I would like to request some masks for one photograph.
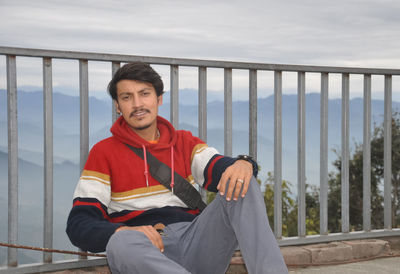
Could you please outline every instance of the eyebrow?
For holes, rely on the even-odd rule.
[[[124,95],[127,94],[131,94],[134,92],[128,91],[122,91],[118,96]],[[150,90],[151,92],[152,89],[148,87],[144,88],[138,91],[137,93],[140,93],[141,92]]]

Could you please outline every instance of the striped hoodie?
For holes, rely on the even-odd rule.
[[[157,126],[160,133],[160,137],[157,143],[149,143],[132,131],[124,119],[120,117],[111,128],[112,137],[105,139],[94,145],[90,152],[74,194],[73,205],[68,218],[66,231],[72,243],[83,250],[94,252],[103,252],[109,239],[118,227],[126,225],[130,226],[153,225],[160,222],[166,225],[177,222],[192,221],[199,212],[189,209],[187,205],[151,176],[148,172],[147,162],[143,160],[128,148],[125,144],[141,148],[148,151],[184,178],[196,188],[202,187],[210,191],[217,192],[216,187],[222,174],[228,166],[234,163],[236,159],[219,155],[216,149],[208,146],[200,139],[192,135],[189,131],[175,130],[171,124],[162,117],[157,116]]]

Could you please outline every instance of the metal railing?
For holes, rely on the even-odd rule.
[[[17,245],[18,213],[18,158],[17,91],[16,58],[21,56],[41,58],[43,63],[44,123],[44,204],[44,237],[43,248],[53,248],[53,152],[52,59],[79,60],[80,116],[80,164],[81,170],[89,153],[88,89],[88,61],[98,61],[111,63],[110,76],[119,68],[122,62],[141,61],[156,65],[170,65],[170,121],[176,128],[178,125],[179,67],[198,67],[198,134],[201,139],[207,141],[207,68],[219,68],[224,70],[224,154],[232,156],[232,69],[248,70],[249,76],[249,154],[257,159],[257,71],[269,71],[274,73],[274,230],[280,246],[331,241],[400,235],[400,229],[392,229],[391,216],[391,153],[392,75],[400,75],[399,69],[382,69],[292,65],[219,61],[108,54],[4,47],[0,47],[0,55],[6,55],[7,73],[8,138],[8,243]],[[298,76],[298,137],[297,151],[298,205],[298,237],[282,238],[282,72],[297,72]],[[305,131],[305,93],[306,73],[319,73],[321,77],[320,145],[320,235],[306,236],[306,226]],[[351,74],[364,75],[363,174],[363,231],[350,232],[349,215],[349,92]],[[340,74],[342,79],[342,146],[341,153],[342,209],[342,233],[328,234],[328,86],[330,74]],[[384,230],[371,230],[371,184],[370,180],[371,160],[371,75],[384,75]],[[21,273],[56,270],[106,264],[105,259],[81,259],[65,262],[54,262],[50,252],[43,252],[43,263],[32,265],[18,265],[16,249],[9,247],[7,266],[0,268],[0,272]],[[112,119],[116,119],[115,110]]]

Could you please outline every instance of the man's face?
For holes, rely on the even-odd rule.
[[[151,84],[132,80],[122,80],[117,83],[117,101],[115,101],[117,111],[121,112],[125,120],[132,129],[139,134],[147,130],[156,130],[156,118],[158,114],[158,108],[162,103],[162,95],[158,97],[154,88]]]

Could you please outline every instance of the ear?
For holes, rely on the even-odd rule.
[[[116,110],[116,111],[120,116],[122,113],[119,106],[118,102],[115,100],[113,100]]]
[[[163,95],[161,95],[157,97],[158,102],[158,106],[161,106],[163,102]]]

